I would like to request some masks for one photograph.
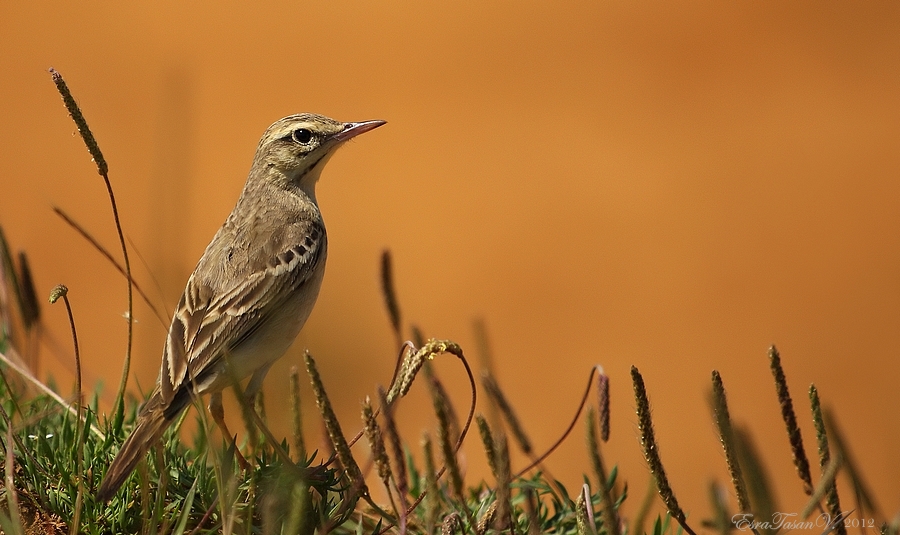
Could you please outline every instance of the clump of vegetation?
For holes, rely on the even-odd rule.
[[[305,366],[334,454],[326,458],[309,452],[304,443],[299,391],[302,373],[294,368],[291,375],[292,437],[280,440],[272,435],[259,405],[241,407],[250,438],[245,455],[253,461],[246,471],[239,468],[235,447],[215,447],[203,407],[197,407],[198,428],[191,446],[178,439],[184,415],[108,504],[94,498],[105,470],[135,420],[136,403],[125,403],[131,340],[131,318],[123,377],[111,416],[100,413],[96,393],[86,403],[83,398],[77,331],[67,287],[58,286],[50,293],[50,303],[63,301],[70,322],[76,371],[75,392],[66,399],[30,373],[29,360],[41,313],[24,252],[15,263],[0,230],[0,299],[0,329],[0,467],[4,480],[0,496],[0,530],[5,534],[112,533],[353,533],[600,534],[615,535],[680,532],[695,533],[666,476],[654,430],[643,377],[635,366],[631,370],[641,447],[667,515],[645,526],[653,495],[648,493],[633,520],[623,519],[619,508],[628,495],[615,467],[608,469],[600,445],[609,439],[609,379],[599,366],[591,370],[581,404],[563,436],[548,451],[538,454],[494,375],[485,371],[479,386],[461,347],[450,340],[423,340],[416,327],[410,327],[412,342],[406,342],[388,252],[381,263],[383,293],[400,354],[390,387],[377,389],[361,408],[361,431],[349,437],[335,415],[312,355],[305,354]],[[790,448],[803,491],[810,497],[801,519],[817,511],[830,515],[830,529],[844,535],[847,529],[834,477],[843,469],[850,478],[855,517],[884,519],[864,485],[834,421],[822,409],[815,386],[809,388],[821,476],[815,485],[778,353],[773,346],[768,354]],[[701,523],[724,534],[742,527],[733,518],[744,519],[755,533],[774,533],[772,492],[746,431],[731,421],[722,376],[712,371],[711,407],[737,501],[737,517],[730,511],[719,486],[711,488],[714,517]],[[61,76],[52,70],[54,80],[106,184],[125,262],[122,266],[81,227],[58,209],[57,213],[120,269],[128,286],[129,311],[134,290],[144,296],[132,279],[105,159]],[[572,493],[542,470],[542,463],[580,422],[583,411],[590,465],[581,488]],[[438,424],[416,447],[402,441],[397,431],[396,406],[415,383],[426,383]],[[465,417],[460,419],[430,361],[447,354],[456,358],[468,376],[472,398]],[[456,456],[474,423],[494,481],[468,487]],[[516,447],[532,461],[525,469],[513,472],[509,450]],[[384,486],[388,504],[377,504],[369,492],[370,483]],[[361,466],[351,448],[365,436],[367,461]],[[487,416],[475,412],[475,398],[485,393],[491,407]],[[491,362],[483,326],[477,326],[485,363]],[[899,533],[897,523],[878,525],[883,533]],[[420,451],[421,464],[415,463],[412,451]],[[597,403],[587,403],[593,391]]]

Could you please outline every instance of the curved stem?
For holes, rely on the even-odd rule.
[[[114,419],[117,426],[121,424],[124,414],[124,395],[127,385],[130,368],[131,355],[133,339],[133,285],[129,258],[124,236],[121,226],[115,198],[107,172],[100,173],[104,179],[109,196],[116,228],[122,250],[127,282],[127,299],[128,303],[127,320],[127,339],[126,352],[120,384],[116,399],[116,407]]]
[[[586,404],[595,373],[597,373],[597,368],[593,367],[587,385],[577,410],[571,422],[560,438],[544,453],[538,457],[532,460],[532,463],[514,475],[512,479],[517,479],[527,472],[540,464],[551,454],[556,450],[569,435],[579,420],[581,412]]]

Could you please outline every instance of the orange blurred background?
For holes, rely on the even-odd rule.
[[[391,248],[404,317],[432,336],[456,340],[478,361],[473,319],[485,319],[498,377],[540,451],[557,439],[574,411],[592,364],[602,363],[612,383],[612,438],[603,451],[630,486],[626,512],[633,515],[649,477],[639,450],[628,367],[639,366],[650,394],[661,452],[672,484],[696,528],[708,513],[708,481],[728,479],[706,400],[712,368],[723,374],[733,418],[750,428],[775,487],[780,511],[797,513],[806,500],[793,468],[765,353],[772,342],[780,348],[810,457],[817,458],[806,390],[814,382],[826,406],[833,410],[885,516],[900,509],[897,348],[900,337],[900,5],[895,3],[781,2],[610,3],[594,2],[360,3],[335,2],[81,6],[66,2],[2,2],[0,10],[0,222],[14,250],[27,249],[41,299],[59,282],[69,285],[89,386],[103,380],[106,408],[118,383],[126,336],[124,279],[50,210],[57,205],[88,228],[117,257],[118,246],[105,189],[46,71],[52,65],[66,77],[106,156],[125,232],[133,243],[133,271],[160,309],[170,313],[195,262],[237,199],[259,137],[270,123],[287,114],[310,110],[345,121],[384,119],[390,123],[345,147],[326,169],[317,194],[330,232],[328,271],[316,310],[291,351],[273,368],[266,383],[269,414],[286,434],[287,415],[276,407],[284,397],[287,372],[307,347],[317,359],[346,430],[356,429],[360,400],[390,380],[396,350],[379,292],[378,263],[382,249]],[[149,391],[157,373],[165,329],[143,303],[137,303],[132,392]],[[574,490],[589,468],[580,426],[547,466]],[[421,385],[400,411],[405,438],[415,445],[433,418]],[[44,307],[44,330],[66,360],[71,352],[64,309]],[[461,367],[447,357],[437,364],[463,414],[468,395]],[[44,343],[40,374],[53,375],[66,393],[74,375]],[[470,484],[485,476],[485,463],[475,436],[466,450]],[[306,390],[308,434],[316,442],[317,418]],[[845,484],[843,508],[856,507]]]

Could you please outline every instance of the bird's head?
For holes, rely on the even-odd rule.
[[[278,182],[280,186],[288,188],[299,188],[314,198],[314,187],[326,162],[339,146],[356,136],[385,124],[385,121],[376,120],[361,122],[340,122],[321,115],[304,113],[288,116],[277,121],[268,128],[260,140],[254,163],[254,170],[264,172],[268,179]]]

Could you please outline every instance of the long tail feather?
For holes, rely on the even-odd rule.
[[[181,411],[176,412],[167,416],[167,411],[163,406],[161,395],[157,390],[144,405],[139,413],[135,427],[124,443],[108,469],[97,494],[97,499],[102,502],[108,502],[125,481],[150,448],[154,446],[160,439],[165,431]]]

